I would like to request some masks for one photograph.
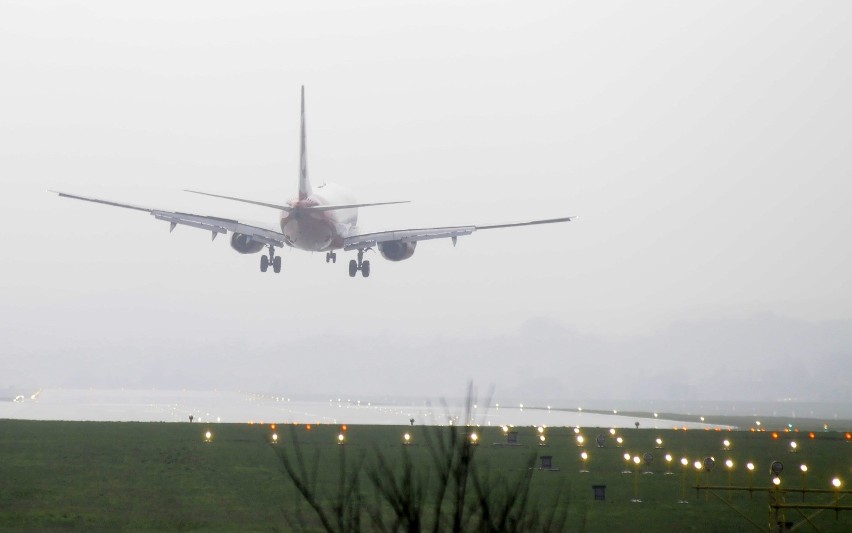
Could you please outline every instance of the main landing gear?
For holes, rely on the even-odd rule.
[[[336,253],[331,251],[328,251],[326,255],[326,262],[336,263]]]
[[[261,256],[260,264],[260,268],[261,272],[266,272],[271,264],[275,273],[280,273],[282,261],[280,256],[276,256],[273,245],[268,247],[269,251],[268,256],[266,255]]]
[[[357,261],[354,259],[350,260],[349,267],[349,275],[354,278],[357,274],[358,271],[361,271],[363,277],[365,278],[369,277],[370,273],[370,264],[369,260],[363,260],[364,250],[358,250],[358,256]]]

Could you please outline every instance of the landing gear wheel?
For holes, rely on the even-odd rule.
[[[370,273],[370,264],[369,260],[364,260],[361,266],[361,268],[362,276],[365,278],[369,277]]]
[[[354,259],[349,261],[349,273],[350,277],[355,277],[358,271],[358,267],[357,263]]]
[[[273,261],[272,263],[274,272],[276,273],[280,273],[281,269],[282,261],[280,256],[276,256]]]
[[[268,256],[264,255],[262,256],[261,257],[260,266],[261,272],[266,272],[269,266],[269,260]]]

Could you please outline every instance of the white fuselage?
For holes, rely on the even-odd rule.
[[[358,212],[357,208],[312,212],[304,211],[280,212],[280,227],[288,245],[298,249],[309,251],[326,251],[342,248],[344,238],[357,232],[357,222]],[[311,207],[327,205],[347,205],[356,203],[353,195],[346,188],[333,184],[325,184],[314,188],[311,195],[304,199],[295,199],[288,202],[291,207]]]

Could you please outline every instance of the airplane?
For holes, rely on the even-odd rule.
[[[377,249],[384,258],[390,261],[401,261],[411,258],[419,241],[450,238],[455,246],[458,238],[482,230],[567,222],[576,217],[566,217],[509,223],[392,230],[367,233],[361,233],[357,225],[358,208],[385,205],[408,203],[404,201],[358,203],[349,191],[341,186],[329,183],[312,187],[308,174],[307,160],[305,106],[305,89],[301,86],[300,165],[297,197],[285,203],[266,202],[191,190],[185,192],[273,208],[279,211],[277,227],[263,227],[225,218],[149,208],[57,191],[50,191],[62,197],[147,212],[156,219],[170,223],[170,233],[179,225],[210,231],[214,240],[218,235],[231,233],[230,246],[240,254],[253,254],[268,249],[260,258],[260,271],[265,272],[271,267],[276,274],[281,271],[281,256],[275,253],[276,248],[289,247],[312,252],[326,252],[326,262],[336,263],[336,250],[357,251],[357,258],[349,261],[349,277],[356,277],[359,271],[365,279],[370,276],[371,269],[369,260],[364,259],[365,252]]]

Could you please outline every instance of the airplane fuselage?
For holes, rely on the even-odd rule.
[[[357,208],[312,212],[297,210],[289,212],[283,211],[279,213],[281,231],[284,235],[288,245],[298,249],[309,251],[327,251],[342,248],[344,238],[357,232],[357,224],[358,212]],[[293,199],[287,203],[292,207],[313,207],[329,205],[355,204],[354,195],[343,187],[333,184],[325,184],[314,189],[311,195],[304,199]]]

